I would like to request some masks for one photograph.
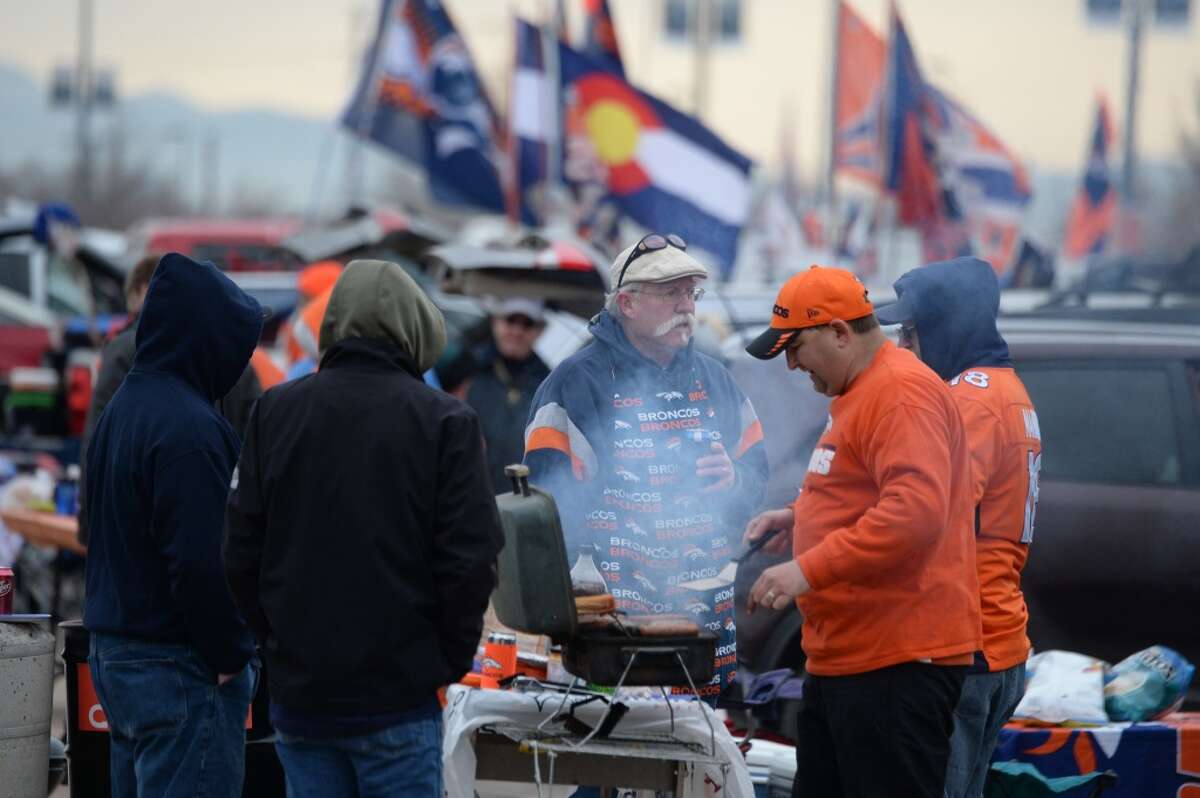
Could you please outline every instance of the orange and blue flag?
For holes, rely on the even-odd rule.
[[[585,0],[585,35],[583,53],[605,64],[616,74],[623,78],[625,74],[614,22],[608,0]]]
[[[880,114],[887,48],[881,36],[869,26],[846,3],[838,2],[838,38],[835,95],[836,136],[834,146],[834,163],[836,171],[876,186],[880,186],[882,169],[880,133]]]
[[[1030,182],[1022,163],[980,120],[951,98],[933,86],[927,84],[926,123],[934,140],[942,181],[953,188],[953,193],[967,222],[975,254],[988,261],[1000,275],[1012,262],[1016,254],[1022,218],[1031,196]]]
[[[946,260],[971,253],[969,234],[962,208],[952,187],[939,172],[936,134],[937,97],[924,80],[903,23],[894,7],[892,11],[890,45],[885,83],[884,188],[896,198],[898,219],[901,224],[914,227],[921,232],[925,260]]]
[[[376,32],[354,93],[340,120],[343,127],[425,168],[432,195],[441,202],[498,211],[505,210],[500,181],[500,139],[497,118],[483,88],[468,50],[440,0],[383,0]]]
[[[1116,214],[1117,200],[1108,156],[1114,139],[1114,129],[1106,100],[1102,95],[1098,101],[1097,113],[1089,146],[1086,165],[1080,189],[1073,202],[1068,220],[1063,253],[1069,258],[1079,258],[1102,252],[1109,242]]]

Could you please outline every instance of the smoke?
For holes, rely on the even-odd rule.
[[[808,376],[802,372],[787,370],[783,355],[769,361],[762,361],[741,352],[728,366],[736,383],[750,399],[762,424],[769,465],[771,469],[764,509],[774,509],[794,502],[799,487],[804,478],[811,453],[825,426],[830,399],[815,391]]]

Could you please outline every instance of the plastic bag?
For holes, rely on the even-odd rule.
[[[1014,719],[1054,724],[1097,725],[1106,723],[1108,719],[1104,707],[1104,661],[1073,652],[1051,650],[1030,657],[1027,669],[1032,672],[1024,696],[1013,715]]]
[[[1177,652],[1165,646],[1152,646],[1126,658],[1110,669],[1105,678],[1105,710],[1113,721],[1140,721],[1161,717],[1179,709],[1194,673],[1194,666]]]

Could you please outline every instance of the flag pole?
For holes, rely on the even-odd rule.
[[[842,0],[830,0],[829,4],[831,21],[830,42],[830,52],[828,92],[828,116],[825,182],[825,201],[831,221],[836,207],[836,183],[835,179],[838,114],[838,100],[837,95],[839,79],[840,41],[840,24],[842,9]]]
[[[510,69],[505,142],[505,161],[504,188],[506,212],[510,230],[514,230],[520,225],[520,197],[516,135],[513,123],[516,99],[516,83],[519,53],[519,23],[510,3],[509,12],[514,24],[513,48]]]
[[[1117,223],[1117,249],[1124,255],[1131,247],[1129,228],[1135,205],[1137,155],[1135,134],[1140,72],[1141,51],[1146,15],[1146,3],[1142,0],[1124,0],[1126,31],[1128,37],[1126,75],[1126,92],[1124,113],[1123,152]]]
[[[364,98],[364,105],[348,156],[347,172],[348,206],[361,204],[363,199],[365,179],[363,163],[365,148],[364,143],[370,132],[378,106],[380,77],[382,69],[382,38],[386,31],[388,22],[392,16],[394,0],[384,0],[381,10],[380,24],[374,41],[371,45],[371,62],[369,66],[367,89]]]
[[[695,14],[693,84],[693,114],[698,119],[703,120],[707,112],[712,24],[711,13],[711,0],[696,0],[692,8]]]
[[[542,42],[545,76],[543,112],[545,119],[546,130],[550,131],[545,149],[547,162],[545,166],[545,189],[543,193],[543,223],[548,224],[559,217],[563,210],[561,201],[562,123],[559,105],[559,96],[561,84],[558,35],[551,28],[556,26],[544,14],[542,23],[539,28]]]

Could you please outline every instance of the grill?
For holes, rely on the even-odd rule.
[[[709,682],[713,676],[717,635],[702,630],[696,637],[645,637],[624,633],[620,629],[588,630],[579,628],[560,519],[553,497],[528,483],[529,468],[512,464],[505,469],[512,482],[512,491],[495,498],[507,539],[498,562],[498,584],[492,598],[497,617],[507,627],[530,634],[546,635],[562,647],[563,665],[568,672],[581,679],[602,686],[640,686],[691,687]]]

